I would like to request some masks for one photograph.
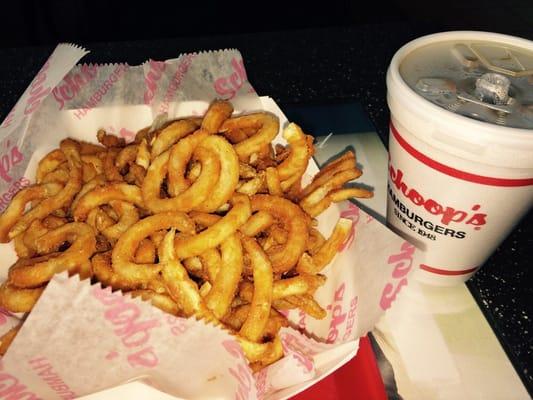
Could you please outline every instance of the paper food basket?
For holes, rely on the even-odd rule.
[[[62,399],[93,395],[88,398],[162,398],[210,399],[219,398],[252,399],[286,399],[327,376],[356,355],[359,338],[370,330],[408,282],[415,248],[349,201],[331,207],[319,217],[319,231],[328,236],[340,215],[353,221],[352,232],[334,260],[323,272],[329,279],[317,292],[315,298],[327,311],[326,319],[316,320],[296,310],[290,310],[288,317],[292,325],[281,332],[285,357],[253,375],[236,340],[220,328],[199,321],[171,316],[136,298],[81,280],[76,276],[56,275],[48,285],[0,363],[0,398],[27,398]],[[33,182],[37,161],[66,137],[95,142],[95,132],[101,127],[130,141],[138,130],[164,120],[203,114],[212,100],[218,98],[231,100],[237,114],[264,110],[277,115],[282,128],[288,121],[272,98],[258,96],[248,81],[242,57],[236,49],[181,55],[175,59],[160,62],[151,60],[139,66],[76,64],[87,52],[77,46],[62,43],[55,50],[0,126],[0,205],[3,210],[17,191]],[[0,245],[3,279],[16,257],[12,244]],[[0,334],[19,323],[21,316],[4,311],[0,316]],[[319,169],[311,162],[306,175],[311,176]],[[283,143],[280,133],[276,140]]]

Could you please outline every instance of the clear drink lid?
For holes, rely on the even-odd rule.
[[[508,127],[527,129],[533,129],[533,52],[527,49],[519,48],[496,42],[468,40],[462,41],[447,41],[430,44],[416,49],[406,56],[400,65],[400,73],[405,82],[417,93],[429,101],[454,113],[481,121]]]

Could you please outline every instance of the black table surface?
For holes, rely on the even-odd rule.
[[[389,23],[351,27],[331,28],[204,37],[193,37],[147,41],[103,43],[80,43],[92,52],[84,58],[84,62],[126,62],[132,65],[139,64],[150,58],[158,60],[173,58],[181,53],[212,49],[237,48],[242,53],[250,82],[259,94],[272,96],[279,104],[316,104],[358,100],[368,114],[382,140],[387,144],[389,113],[386,102],[385,74],[391,58],[396,50],[408,41],[425,34],[437,32],[432,28],[400,23]],[[533,394],[533,289],[530,284],[533,279],[533,212],[529,212],[481,269],[467,284],[529,392]],[[29,48],[0,49],[0,122],[4,118],[52,51],[54,46]],[[520,36],[533,40],[533,28],[528,32],[519,32]],[[500,32],[512,34],[517,32]]]

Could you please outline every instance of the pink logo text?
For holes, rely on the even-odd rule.
[[[109,290],[105,290],[95,287],[91,293],[97,299],[107,308],[104,314],[104,318],[117,328],[113,331],[116,336],[120,338],[123,345],[128,351],[132,351],[127,358],[129,364],[133,367],[155,367],[159,362],[152,346],[147,345],[150,338],[150,332],[152,329],[161,326],[157,319],[141,320],[142,313],[140,307],[119,294],[114,294]]]
[[[391,255],[387,261],[389,265],[394,265],[392,273],[392,278],[395,280],[386,284],[382,292],[382,295],[380,301],[380,307],[384,310],[389,308],[403,286],[407,285],[407,278],[405,277],[412,267],[414,253],[416,248],[415,246],[406,241],[402,244],[400,253]]]
[[[232,99],[247,80],[247,76],[242,59],[233,58],[231,61],[231,65],[233,72],[229,76],[223,77],[216,79],[214,83],[214,87],[217,93],[221,96],[226,99]]]
[[[95,65],[89,65],[83,64],[79,72],[69,74],[64,78],[62,82],[53,89],[52,93],[55,99],[59,104],[59,110],[63,109],[65,102],[74,98],[86,84],[92,81],[96,76],[98,72],[98,67]]]

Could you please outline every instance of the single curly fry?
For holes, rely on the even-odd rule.
[[[92,166],[96,172],[97,175],[103,173],[103,162],[101,157],[95,154],[85,155],[81,154],[81,159],[84,164],[88,164],[92,165]]]
[[[290,152],[287,158],[280,164],[276,168],[280,179],[282,188],[286,190],[299,179],[300,179],[307,167],[309,160],[312,155],[312,145],[308,146],[308,138],[303,132],[299,126],[293,123],[289,123],[283,132],[283,136],[289,144],[289,148]]]
[[[222,268],[216,276],[211,289],[205,298],[206,305],[218,319],[221,319],[228,311],[234,297],[237,291],[239,281],[240,281],[243,268],[243,258],[241,241],[238,234],[232,234],[223,241],[220,246],[222,259]]]
[[[273,282],[272,296],[272,300],[278,300],[290,296],[299,295],[312,292],[322,285],[326,282],[326,277],[323,275],[314,275],[302,273],[302,274],[289,278],[280,279]],[[252,283],[244,281],[239,285],[239,296],[244,300],[251,303],[254,288]]]
[[[181,311],[179,307],[173,299],[169,295],[165,294],[158,293],[152,290],[144,290],[134,290],[127,293],[133,297],[131,298],[140,297],[144,301],[149,301],[154,306],[162,310],[163,311],[173,315],[177,315],[181,313]]]
[[[257,193],[261,191],[265,186],[266,181],[265,178],[265,174],[261,171],[257,176],[247,181],[240,181],[236,188],[236,192],[250,196],[252,196]]]
[[[31,249],[28,248],[24,242],[24,238],[25,232],[13,238],[13,240],[14,248],[18,258],[28,258],[33,256],[34,254]]]
[[[141,189],[134,185],[130,185],[125,183],[110,183],[104,186],[97,186],[88,192],[79,199],[73,211],[73,214],[75,221],[85,221],[90,211],[102,205],[114,200],[124,201],[135,205],[142,208],[145,206],[142,198]]]
[[[36,183],[41,183],[46,175],[57,169],[57,167],[66,161],[66,158],[63,152],[59,149],[55,149],[47,154],[44,158],[40,160],[37,167],[36,176]]]
[[[108,251],[96,254],[92,257],[92,267],[95,277],[105,286],[110,286],[115,290],[133,290],[142,288],[144,286],[137,281],[128,279],[117,274],[112,267],[112,251]],[[165,293],[166,290],[160,278],[157,278],[151,281],[146,285],[147,289],[151,290],[157,293]]]
[[[9,235],[10,231],[23,216],[27,205],[30,201],[53,197],[58,194],[62,189],[64,187],[58,183],[47,183],[45,184],[35,185],[22,189],[14,196],[9,205],[0,216],[0,243],[6,243],[17,235]],[[25,229],[19,231],[22,233]]]
[[[168,165],[168,191],[173,197],[184,191],[191,184],[186,177],[186,169],[195,149],[205,138],[218,132],[221,125],[231,114],[233,109],[230,103],[226,101],[215,101],[210,104],[202,122],[201,128],[192,134],[181,139],[171,148]]]
[[[151,160],[154,160],[158,156],[170,148],[182,138],[190,134],[199,128],[200,124],[195,119],[181,119],[173,122],[164,128],[156,137],[152,144],[151,151]]]
[[[154,215],[145,218],[139,221],[128,229],[118,240],[112,252],[112,268],[119,276],[129,281],[138,282],[144,287],[151,281],[157,278],[162,267],[162,264],[138,264],[134,262],[134,255],[141,241],[156,232],[164,229],[175,228],[182,232],[189,234],[194,234],[195,228],[194,223],[186,214],[179,212],[168,212]]]
[[[315,274],[319,272],[330,263],[338,252],[339,248],[349,235],[352,226],[352,222],[350,219],[340,218],[329,237],[312,257],[312,263],[306,262],[305,258],[303,262],[299,262],[296,268],[298,272],[304,273]]]
[[[218,133],[222,125],[231,115],[233,111],[233,106],[229,101],[223,100],[215,100],[210,104],[208,109],[205,114],[201,124],[202,129],[206,130],[211,134]]]
[[[15,338],[22,326],[22,321],[20,324],[12,328],[1,336],[0,339],[0,356],[4,356],[10,346],[12,342]]]
[[[114,164],[117,170],[120,172],[122,171],[128,166],[135,163],[138,152],[139,146],[138,144],[131,144],[119,150],[118,151],[114,160]]]
[[[237,156],[232,146],[223,138],[219,136],[210,136],[203,141],[198,147],[211,152],[217,156],[220,162],[220,174],[216,183],[211,189],[211,193],[202,203],[195,207],[196,210],[206,212],[213,212],[230,200],[236,188],[239,178],[239,165]]]
[[[356,168],[356,159],[353,151],[348,151],[341,156],[324,166],[313,178],[312,182],[301,190],[301,191],[298,195],[297,201],[301,200],[319,187],[323,185],[333,178],[337,174],[343,171],[350,170],[356,171],[356,177],[352,179],[358,178],[363,172]]]
[[[239,177],[244,179],[248,179],[256,177],[258,173],[255,168],[245,163],[239,162]]]
[[[95,144],[83,141],[79,141],[80,151],[81,156],[86,155],[98,155],[106,152],[107,150],[105,147]]]
[[[310,316],[316,319],[323,319],[327,316],[327,312],[318,304],[310,294],[305,294],[301,295],[289,296],[282,299],[295,306]]]
[[[43,179],[42,179],[40,183],[46,183],[55,182],[60,184],[63,186],[68,182],[70,175],[68,169],[67,163],[65,162],[59,166],[59,167],[45,175]]]
[[[268,189],[268,194],[275,196],[283,196],[283,190],[281,184],[280,177],[277,169],[272,167],[268,167],[265,171],[266,184]]]
[[[212,321],[214,318],[210,310],[206,307],[200,294],[197,285],[189,276],[187,272],[175,255],[174,247],[175,237],[175,230],[171,230],[167,234],[160,245],[158,253],[162,267],[162,274],[163,280],[171,297],[179,306],[187,317],[195,315]]]
[[[149,167],[147,174],[142,187],[142,194],[147,208],[152,212],[179,211],[187,212],[192,210],[213,194],[214,188],[219,179],[220,169],[220,161],[216,154],[210,150],[199,146],[194,153],[194,157],[201,163],[202,167],[200,175],[188,188],[171,198],[161,198],[160,189],[168,169],[169,152],[167,151],[156,158]]]
[[[97,187],[105,185],[107,181],[106,180],[105,175],[101,174],[96,176],[91,180],[83,185],[79,192],[76,195],[70,206],[71,210],[73,210],[76,208],[79,201],[85,194]]]
[[[320,248],[324,243],[326,240],[322,234],[315,228],[310,228],[309,231],[309,236],[307,245],[306,250],[310,255],[314,255]]]
[[[55,195],[44,199],[34,208],[22,216],[10,231],[8,236],[11,239],[27,229],[31,223],[36,219],[41,219],[59,209],[70,205],[74,197],[81,187],[82,183],[82,172],[81,161],[77,142],[70,139],[66,139],[61,142],[60,147],[67,159],[70,176],[69,180],[62,190]]]
[[[213,248],[207,250],[199,256],[202,262],[202,266],[205,274],[207,275],[209,282],[213,282],[216,278],[216,277],[222,266],[222,261],[220,253],[217,248]]]
[[[328,196],[332,202],[340,202],[346,200],[350,198],[369,198],[373,197],[373,192],[369,190],[362,188],[351,187],[351,188],[338,189],[331,192]]]
[[[186,190],[192,183],[186,178],[187,166],[193,155],[195,149],[202,141],[210,135],[210,133],[202,128],[190,135],[185,137],[176,143],[169,151],[167,171],[168,175],[168,191],[173,197]],[[148,169],[147,176],[151,176],[150,171],[157,158]],[[158,157],[158,158],[163,156],[164,153]]]
[[[11,312],[18,313],[23,313],[30,312],[45,288],[41,287],[30,289],[16,287],[6,282],[4,282],[0,287],[0,306]]]
[[[273,281],[273,273],[271,264],[267,256],[254,239],[244,236],[241,238],[243,246],[251,261],[253,271],[254,289],[252,298],[250,311],[244,323],[239,332],[243,336],[252,341],[259,341],[263,334],[269,318],[272,299]]]
[[[329,180],[306,196],[302,198],[299,204],[305,210],[311,207],[323,199],[332,191],[340,188],[344,184],[359,176],[358,171],[354,170],[346,170],[340,172],[336,174]]]
[[[151,240],[152,239],[146,238],[140,242],[138,247],[135,253],[134,261],[138,264],[150,264],[155,262],[156,258],[156,253],[157,249]]]
[[[104,229],[111,226],[115,224],[115,220],[109,216],[106,212],[99,208],[94,208],[96,209],[91,210],[85,222],[98,232],[100,232]]]
[[[145,169],[145,170],[148,169],[150,162],[150,153],[146,139],[142,139],[140,143],[139,144],[137,155],[135,161],[135,163]]]
[[[259,343],[253,342],[239,336],[235,337],[240,344],[247,359],[251,363],[250,367],[256,371],[274,362],[283,357],[283,349],[279,338],[277,335],[271,342]]]
[[[98,175],[96,170],[92,164],[84,163],[82,163],[82,183],[86,183],[93,179],[94,177]]]
[[[88,225],[83,223],[73,222],[50,231],[36,239],[35,243],[35,247],[38,254],[46,254],[45,258],[20,259],[9,269],[8,278],[9,283],[22,288],[31,288],[37,287],[49,281],[55,274],[66,270],[74,272],[78,272],[78,268],[95,252],[96,244],[96,240],[94,230]],[[68,242],[71,244],[69,248],[63,252],[57,252],[64,242]]]
[[[240,230],[245,236],[253,237],[264,231],[270,227],[275,221],[272,215],[265,211],[258,211],[251,216],[246,223],[241,226]]]
[[[124,147],[125,145],[125,139],[111,134],[107,134],[105,130],[103,129],[99,129],[97,133],[97,139],[103,146],[107,148],[120,147]]]
[[[279,130],[279,120],[273,115],[265,112],[241,116],[228,119],[222,125],[221,130],[223,133],[232,130],[253,127],[257,129],[256,134],[234,145],[235,150],[238,156],[240,161],[247,161],[252,154],[260,151],[263,146],[270,143],[275,137]]]
[[[295,265],[305,249],[308,236],[308,228],[305,214],[300,208],[289,200],[279,197],[259,194],[252,197],[251,202],[253,211],[266,211],[283,224],[288,233],[288,238],[285,244],[281,245],[281,251],[267,251],[275,273],[282,273],[288,271]]]
[[[369,198],[373,197],[373,192],[366,189],[360,188],[348,188],[344,189],[337,189],[330,192],[321,200],[314,204],[310,204],[305,206],[305,210],[308,215],[312,217],[316,217],[324,211],[330,206],[332,202],[340,202],[352,197],[363,198]],[[317,193],[317,191],[320,195],[324,194],[319,192],[322,188],[318,188],[311,194]]]
[[[250,202],[247,196],[239,196],[234,199],[233,206],[226,215],[210,227],[196,235],[186,238],[177,238],[175,245],[176,254],[179,259],[189,258],[190,257],[200,255],[208,249],[216,247],[222,243],[226,239],[232,235],[247,221],[251,214]]]
[[[101,230],[102,234],[110,241],[115,241],[134,224],[139,220],[139,213],[134,205],[130,203],[122,201],[112,200],[109,203],[111,207],[115,210],[119,218],[117,222],[112,225]]]
[[[104,167],[104,172],[106,179],[110,182],[122,182],[124,179],[120,172],[119,168],[116,166],[115,161],[118,155],[122,150],[119,148],[110,148],[104,155],[103,163]]]

